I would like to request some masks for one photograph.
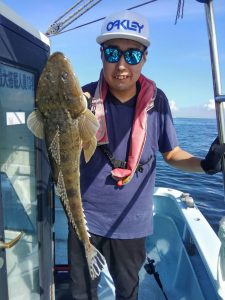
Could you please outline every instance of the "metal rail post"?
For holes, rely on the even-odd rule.
[[[214,15],[213,0],[208,0],[205,4],[205,11],[208,31],[209,45],[210,51],[211,63],[213,83],[214,94],[216,113],[218,132],[219,138],[221,143],[225,143],[225,95],[222,94],[222,90],[220,73],[219,60],[216,33],[215,22]],[[225,160],[223,160],[223,173],[224,189],[225,187]]]

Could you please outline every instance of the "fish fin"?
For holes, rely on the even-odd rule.
[[[84,223],[87,233],[87,234],[90,239],[91,235],[89,233],[89,229],[87,225],[87,222],[86,217],[84,211],[84,210],[83,208],[83,213]]]
[[[34,111],[30,113],[27,119],[27,125],[30,131],[38,138],[43,139],[44,137],[44,124],[42,116],[40,111],[38,110],[34,110]]]
[[[84,92],[83,95],[85,96],[86,100],[88,100],[92,98],[90,93],[88,92]]]
[[[60,197],[60,194],[57,186],[55,186],[55,195],[59,197]]]
[[[86,164],[89,160],[90,160],[96,149],[97,145],[97,141],[95,136],[93,137],[92,138],[92,139],[85,143],[83,143],[84,156]]]
[[[59,172],[56,188],[56,192],[57,194],[60,198],[62,202],[64,208],[66,212],[68,218],[71,224],[75,230],[80,240],[79,230],[78,232],[77,227],[74,220],[74,219],[72,215],[71,209],[69,204],[69,200],[67,194],[65,185],[63,175],[61,169]]]
[[[78,120],[79,131],[81,139],[85,142],[89,141],[92,137],[96,135],[97,132],[99,127],[99,123],[98,121],[92,112],[88,109],[82,114],[81,114]]]
[[[59,140],[60,142],[60,136],[59,129],[58,127],[55,135],[49,147],[50,152],[52,156],[55,160],[58,165],[60,165],[60,145]]]
[[[58,176],[56,187],[56,194],[61,198],[63,202],[68,202],[68,201],[65,185],[63,175],[61,170],[60,169]]]
[[[106,261],[103,255],[91,244],[89,244],[88,247],[85,247],[85,250],[88,266],[91,278],[94,279],[99,276],[101,272],[105,266],[106,265]]]

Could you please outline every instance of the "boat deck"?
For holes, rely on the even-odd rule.
[[[142,300],[165,300],[165,298],[162,292],[156,282],[153,276],[146,274],[146,277],[142,283],[141,287],[140,288],[140,292],[139,299]],[[69,277],[67,272],[62,272],[64,273],[59,274],[59,272],[55,278],[55,290],[56,300],[72,300],[72,296],[69,289]],[[114,299],[114,291],[113,284],[110,277],[105,273],[99,285],[99,300],[110,300]],[[143,268],[143,276],[145,276],[144,272],[145,272]]]
[[[218,295],[215,288],[213,280],[210,278],[210,274],[206,268],[198,250],[198,243],[194,243],[195,237],[191,236],[195,230],[193,226],[188,228],[188,222],[182,214],[182,210],[189,211],[193,217],[200,212],[197,208],[186,208],[180,201],[180,195],[171,193],[167,194],[168,190],[164,189],[154,195],[154,234],[146,239],[146,253],[149,258],[154,260],[156,272],[158,272],[163,286],[164,291],[169,300],[219,300]],[[147,300],[151,299],[160,300],[165,298],[153,275],[147,274],[143,265],[139,275],[140,279],[139,300]],[[69,293],[69,278],[68,271],[57,272],[55,279],[56,296],[56,300],[66,299],[68,300],[72,299]],[[112,280],[106,268],[102,274],[99,286],[99,300],[110,300],[114,299],[114,288]],[[204,226],[199,223],[206,221],[201,214],[198,221],[195,226],[199,227]],[[204,227],[206,231],[210,231]],[[211,255],[215,254],[216,250]]]

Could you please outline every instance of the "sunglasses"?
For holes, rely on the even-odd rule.
[[[139,49],[131,48],[124,51],[121,50],[116,47],[110,46],[103,48],[104,55],[107,62],[110,63],[117,63],[120,59],[123,54],[125,60],[128,64],[133,65],[139,64],[142,59],[145,50],[143,51]]]

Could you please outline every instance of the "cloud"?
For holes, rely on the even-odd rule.
[[[209,99],[208,103],[200,105],[192,106],[187,106],[185,107],[181,106],[177,107],[177,105],[175,101],[174,100],[170,100],[169,102],[173,117],[190,118],[216,118],[215,107],[215,103],[214,99]]]
[[[174,117],[189,118],[214,118],[216,117],[215,110],[211,109],[210,111],[208,108],[208,107],[202,105],[200,106],[181,107],[180,106],[178,111],[172,111],[172,113]]]
[[[171,111],[174,112],[178,111],[180,109],[176,106],[176,102],[174,100],[170,100],[169,103]]]
[[[208,103],[204,104],[204,106],[208,111],[212,111],[213,110],[214,112],[215,108],[215,103],[214,99],[209,99]]]

